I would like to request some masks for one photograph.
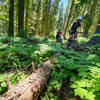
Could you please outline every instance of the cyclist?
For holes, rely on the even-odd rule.
[[[59,29],[56,34],[56,40],[57,42],[61,42],[61,33],[62,35],[61,29]]]
[[[74,35],[77,39],[77,30],[80,26],[82,33],[83,31],[83,29],[81,24],[82,18],[82,16],[78,16],[76,21],[73,22],[70,28],[69,33],[69,37],[68,41],[71,41]]]

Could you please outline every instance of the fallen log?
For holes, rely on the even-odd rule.
[[[28,65],[23,69],[21,70],[26,74],[30,73],[31,74],[36,71],[36,69],[33,62],[32,63]]]
[[[47,62],[43,63],[42,67],[38,69],[27,78],[22,82],[18,84],[14,87],[9,90],[4,96],[4,97],[0,99],[1,100],[37,100],[39,95],[41,92],[43,88],[46,84],[48,79],[51,72],[51,62],[49,59]]]

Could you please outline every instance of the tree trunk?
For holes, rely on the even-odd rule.
[[[8,32],[9,30],[8,35],[10,36],[14,36],[14,18],[13,20],[14,16],[14,0],[10,0],[10,4],[9,15],[9,27]]]
[[[18,10],[15,10],[15,15],[16,13],[15,18],[15,24],[16,28],[15,26],[16,36],[18,36]],[[18,1],[16,0],[15,5],[16,8],[14,9],[18,9]]]
[[[71,14],[74,3],[74,0],[72,0],[72,5],[71,3],[70,11],[68,15],[67,21],[66,22],[64,32],[64,39],[65,37],[67,28]]]
[[[18,11],[18,36],[23,37],[24,35],[24,0],[19,0]]]
[[[27,32],[28,20],[28,12],[26,12],[26,16],[25,25],[25,32],[24,36],[27,37]]]
[[[85,31],[85,33],[89,33],[84,35],[87,37],[91,37],[90,36],[94,35],[94,34],[96,30],[96,28],[98,24],[100,13],[100,4],[99,6],[100,2],[99,0],[94,0],[92,5],[91,9],[84,18],[85,19],[84,22],[85,20],[84,24],[85,23],[84,27]]]
[[[41,68],[37,69],[37,71],[29,76],[29,77],[19,84],[14,87],[6,93],[4,97],[1,99],[0,100],[37,100],[39,95],[40,95],[41,92],[43,88],[46,84],[48,79],[51,72],[51,63],[49,59],[48,61],[43,64]]]
[[[29,30],[31,30],[31,34],[32,34],[36,33],[34,31],[34,19],[33,15],[34,17],[34,12],[35,8],[34,7],[34,3],[32,3],[32,8],[31,13],[32,13],[30,17],[32,18],[30,18],[31,20],[31,24],[30,22],[31,26],[30,25],[31,29]]]
[[[35,29],[36,27],[36,35],[40,35],[38,34],[39,26],[38,28],[39,24],[40,13],[41,1],[42,0],[37,1],[39,2],[38,5],[37,10],[37,14],[36,25]]]
[[[24,36],[27,37],[27,31],[28,23],[29,11],[29,2],[31,1],[27,0],[26,1],[26,12],[25,25],[25,32]]]

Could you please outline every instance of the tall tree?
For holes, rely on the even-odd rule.
[[[28,31],[27,27],[28,29],[28,23],[29,11],[29,6],[30,0],[26,0],[25,4],[26,6],[26,11],[25,24],[25,31],[24,35],[26,38],[27,34],[27,29]]]
[[[74,3],[75,0],[72,0],[71,6],[69,12],[66,22],[64,32],[64,39],[65,37],[65,33],[66,35],[67,28],[69,21],[70,15],[71,17],[72,10]]]
[[[49,5],[49,1],[48,0],[44,0],[43,6],[43,10],[42,23],[42,33],[46,36],[49,34],[48,29],[48,28],[49,22],[48,24],[49,18],[49,12],[50,8]],[[50,1],[50,3],[51,3],[51,2]]]
[[[10,6],[9,13],[9,27],[8,32],[9,30],[8,35],[10,36],[14,36],[14,0],[10,0],[10,4],[9,2]]]
[[[60,0],[54,0],[54,4],[53,2],[50,15],[50,23],[49,28],[50,32],[54,31],[56,29],[57,23],[57,17],[58,13],[59,5]]]
[[[14,27],[15,35],[15,36],[18,35],[18,0],[14,0],[14,6],[15,4],[14,11],[15,12],[14,16],[15,14],[14,18],[14,22],[15,28]]]
[[[60,8],[59,11],[59,15],[58,19],[57,26],[58,29],[62,29],[63,27],[63,3],[62,3]]]
[[[23,37],[24,37],[24,0],[19,0],[18,9],[18,36]]]
[[[97,27],[100,16],[100,0],[93,0],[93,2],[92,6],[90,10],[86,15],[84,18],[84,21],[85,25],[84,26],[86,33],[89,33],[87,34],[86,35],[86,36],[91,37],[93,35],[94,35],[95,32]]]
[[[41,7],[41,0],[39,0],[38,3],[36,11],[37,15],[36,24],[35,28],[36,30],[36,34],[38,34],[39,26],[39,21],[40,17],[41,13],[40,15],[41,11],[40,13]]]

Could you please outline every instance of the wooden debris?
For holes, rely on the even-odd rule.
[[[43,88],[46,84],[49,77],[52,69],[51,66],[52,65],[49,59],[48,61],[47,61],[44,63],[43,63],[42,67],[38,69],[27,78],[22,82],[18,84],[14,87],[9,90],[4,96],[2,99],[0,99],[1,100],[37,100],[39,95],[40,95],[41,92]]]

